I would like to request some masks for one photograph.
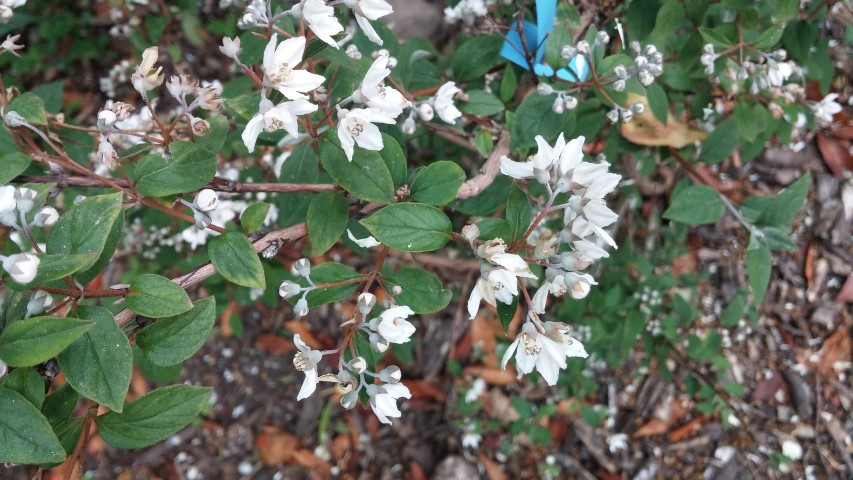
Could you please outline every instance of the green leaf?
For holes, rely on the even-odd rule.
[[[433,206],[417,203],[402,203],[387,206],[375,212],[361,222],[378,241],[390,247],[401,251],[412,252],[421,252],[437,250],[449,242],[452,224],[445,214]]]
[[[399,187],[406,183],[408,174],[406,156],[402,148],[394,138],[387,134],[382,134],[384,148],[379,152],[385,163],[391,175],[394,187]]]
[[[505,69],[501,81],[499,93],[500,100],[503,102],[508,102],[514,98],[516,94],[517,84],[517,77],[514,69],[511,64],[508,64]]]
[[[510,324],[515,315],[518,308],[519,302],[518,296],[514,296],[512,303],[508,305],[500,301],[496,302],[496,309],[498,318],[505,333],[507,333]]]
[[[315,284],[324,284],[345,281],[355,279],[362,276],[347,266],[333,262],[327,262],[312,267],[311,272],[311,277]],[[345,299],[353,294],[358,287],[358,284],[352,284],[326,288],[318,288],[308,293],[307,300],[310,308],[314,308],[321,305]],[[300,284],[305,287],[309,284],[304,279],[298,279]],[[299,297],[293,297],[290,302],[295,304]]]
[[[485,218],[476,223],[480,232],[479,239],[484,241],[497,238],[506,239],[512,239],[512,232],[509,223],[505,219],[499,218]]]
[[[140,160],[135,171],[137,189],[144,195],[154,197],[159,197],[181,193],[191,192],[202,188],[212,180],[216,172],[216,155],[212,152],[197,144],[187,141],[178,141],[170,144],[171,160],[166,160],[162,155],[156,154],[147,155]]]
[[[575,109],[558,115],[552,111],[551,107],[556,95],[550,95],[543,96],[534,93],[528,96],[521,104],[515,112],[510,126],[511,140],[511,148],[515,150],[536,145],[535,139],[536,135],[541,135],[552,145],[560,133],[569,133],[575,123]]]
[[[177,316],[162,319],[142,329],[136,336],[136,342],[150,361],[159,366],[167,366],[176,365],[191,357],[203,346],[214,326],[216,317],[215,300],[213,296],[196,302],[192,310]]]
[[[383,275],[386,280],[386,288],[392,288],[396,285],[402,286],[402,292],[395,297],[398,303],[409,306],[414,312],[420,314],[437,312],[445,308],[449,303],[452,297],[452,292],[448,289],[444,289],[436,277],[431,273],[419,268],[403,267],[397,272]]]
[[[31,163],[31,159],[30,157],[19,152],[11,152],[0,155],[0,185],[5,185],[9,183],[15,178],[20,175],[28,168]]]
[[[787,226],[780,227],[772,226],[753,226],[751,241],[755,241],[771,250],[795,251],[799,248],[797,244],[790,239],[790,228]]]
[[[83,254],[92,253],[99,255],[104,251],[115,222],[122,213],[122,194],[114,193],[87,198],[71,207],[58,221],[52,229],[48,238],[46,250],[48,254]],[[80,268],[85,269],[93,265],[98,260],[96,255]]]
[[[55,425],[67,418],[72,414],[77,404],[79,396],[75,390],[67,383],[65,383],[51,394],[46,397],[41,408],[42,412],[49,421],[51,425]]]
[[[0,462],[20,464],[39,464],[55,462],[61,462],[66,456],[62,446],[47,420],[27,399],[17,392],[0,386]]]
[[[144,353],[135,342],[132,347],[134,362],[139,368],[145,377],[152,382],[163,383],[169,383],[177,381],[181,376],[182,372],[182,368],[181,364],[166,366],[160,366],[156,365],[147,358]]]
[[[91,321],[73,318],[45,317],[34,317],[15,322],[8,326],[0,335],[0,358],[11,367],[22,367],[35,365],[46,361],[54,357],[94,325]]]
[[[240,221],[243,228],[248,232],[255,232],[263,225],[269,212],[271,205],[267,203],[257,203],[251,205],[244,209],[240,216]]]
[[[775,13],[775,17],[782,23],[786,23],[796,18],[800,8],[801,4],[800,0],[780,0]]]
[[[235,284],[251,288],[264,289],[266,285],[264,273],[260,260],[254,250],[251,242],[242,235],[236,232],[226,232],[221,235],[212,239],[208,245],[208,249],[211,261],[216,268],[223,276],[227,280]]]
[[[259,96],[257,92],[249,92],[235,97],[225,99],[225,105],[240,116],[247,120],[253,117],[259,110]]]
[[[714,188],[703,185],[694,185],[679,190],[673,195],[670,206],[663,214],[663,218],[683,223],[695,225],[715,223],[724,214],[725,206]]]
[[[319,176],[319,168],[316,153],[309,142],[293,149],[282,166],[279,179],[283,183],[317,183]],[[283,193],[276,196],[276,204],[279,208],[278,222],[282,227],[286,227],[305,222],[307,214],[307,208],[313,198],[314,193]]]
[[[110,412],[96,418],[98,432],[107,444],[115,448],[144,448],[166,439],[196,419],[209,400],[213,389],[184,385],[174,385],[157,389],[125,405],[123,413]]]
[[[229,124],[228,120],[225,116],[219,115],[208,119],[210,126],[210,130],[203,136],[197,137],[196,145],[205,149],[210,152],[218,152],[221,150],[229,131]]]
[[[493,137],[491,131],[487,129],[482,129],[477,132],[474,138],[473,143],[479,153],[484,157],[488,157],[491,152],[493,151],[494,143]]]
[[[753,45],[755,49],[768,51],[778,44],[782,37],[784,30],[784,25],[774,25],[767,28],[756,40]]]
[[[94,253],[77,255],[69,254],[59,254],[55,255],[43,254],[35,254],[40,260],[36,276],[32,281],[26,284],[19,284],[10,279],[7,284],[11,289],[21,291],[36,285],[43,285],[48,282],[68,276],[80,270],[93,261],[98,255]]]
[[[154,145],[149,143],[140,143],[124,150],[119,154],[119,158],[129,158],[142,153],[146,152],[151,149],[152,149]]]
[[[769,284],[772,267],[772,255],[768,248],[759,246],[759,247],[747,250],[746,260],[749,282],[753,295],[753,304],[760,305],[763,301],[765,293]]]
[[[307,215],[307,229],[315,255],[322,255],[334,245],[346,228],[348,217],[348,203],[342,196],[332,192],[322,192],[314,197],[309,207]]]
[[[45,380],[31,367],[16,368],[7,376],[2,383],[3,387],[13,390],[19,393],[37,408],[41,408],[45,399]]]
[[[504,239],[510,242],[515,242],[521,240],[531,223],[531,211],[528,198],[524,191],[519,188],[517,184],[513,183],[507,203],[507,207],[505,213],[505,217],[508,223],[510,229],[511,235],[509,239]]]
[[[802,208],[805,202],[811,182],[811,172],[806,172],[801,178],[783,190],[776,197],[766,196],[759,196],[747,198],[741,205],[744,215],[754,220],[756,224],[783,227],[787,227]]]
[[[759,103],[752,104],[745,102],[738,102],[735,107],[733,112],[738,125],[749,125],[750,128],[739,129],[740,138],[748,142],[754,142],[763,132],[771,118],[769,110]]]
[[[132,354],[130,342],[116,322],[112,314],[105,308],[93,306],[78,306],[78,313],[80,318],[94,321],[94,326],[57,356],[67,382],[78,392],[88,398],[108,407],[114,411],[122,412],[124,400],[129,388],[132,372]]]
[[[744,290],[735,295],[735,296],[722,312],[721,317],[721,322],[724,327],[736,327],[745,314],[747,305],[747,300]]]
[[[96,277],[112,259],[119,242],[124,238],[123,234],[124,224],[124,213],[119,213],[107,235],[103,250],[94,263],[89,267],[79,272],[75,275],[76,279],[82,284],[86,284]]]
[[[714,45],[718,50],[727,48],[735,42],[730,40],[723,34],[716,30],[700,26],[699,31],[705,42]]]
[[[130,282],[129,291],[125,299],[125,305],[133,312],[143,316],[155,318],[167,317],[184,313],[192,308],[192,303],[187,294],[178,284],[165,277],[153,274],[145,274],[137,277]]]
[[[451,62],[451,66],[456,80],[460,82],[466,82],[480,78],[502,59],[499,54],[503,41],[500,37],[492,35],[474,37],[462,44],[453,55]]]
[[[61,444],[66,455],[70,455],[74,450],[79,440],[79,438],[82,432],[83,421],[84,417],[81,417],[75,418],[66,418],[56,424],[53,429]]]
[[[434,205],[444,205],[454,200],[459,189],[466,179],[465,173],[456,163],[449,161],[437,161],[420,170],[410,185],[410,196],[414,201]]]
[[[21,115],[25,120],[31,124],[39,124],[43,125],[47,123],[47,119],[44,102],[42,99],[33,93],[27,92],[13,99],[5,109],[6,112],[14,111]]]
[[[385,204],[393,203],[395,191],[393,180],[382,156],[377,152],[357,148],[351,163],[341,148],[326,137],[320,141],[319,150],[319,155],[323,166],[335,182],[359,199]]]
[[[702,144],[702,146],[698,160],[703,163],[710,164],[717,164],[727,159],[739,145],[739,136],[738,132],[739,126],[735,119],[731,118],[717,125]]]
[[[653,83],[646,87],[646,97],[650,108],[655,117],[662,123],[665,124],[668,122],[669,106],[669,101],[666,93],[659,83]]]
[[[479,116],[489,116],[494,115],[504,110],[504,106],[500,99],[490,93],[479,90],[475,90],[467,92],[468,100],[460,103],[460,110],[464,113]]]

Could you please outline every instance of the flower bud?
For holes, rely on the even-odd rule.
[[[349,57],[355,60],[361,60],[362,56],[361,52],[359,51],[357,46],[353,44],[350,44],[347,48],[345,53]]]
[[[641,51],[641,47],[639,42],[637,41],[631,41],[629,44],[630,49],[636,53],[638,55]]]
[[[577,55],[577,49],[570,45],[566,45],[562,47],[560,54],[561,58],[568,61],[572,58]]]
[[[703,47],[703,52],[707,54],[713,54],[715,53],[715,49],[713,44],[705,44]]]
[[[423,121],[431,121],[434,117],[434,109],[430,104],[426,103],[422,103],[417,107],[417,111],[419,118]]]
[[[8,111],[4,116],[4,121],[8,126],[13,128],[23,126],[29,123],[18,113],[14,111]]]
[[[27,213],[33,209],[35,205],[35,202],[38,196],[38,192],[28,188],[18,188],[15,190],[14,197],[18,210],[23,213]]]
[[[615,124],[619,119],[619,112],[615,109],[609,111],[606,115],[607,120],[612,124]]]
[[[8,372],[8,367],[6,363],[1,359],[0,360],[0,380],[4,379]]]
[[[624,123],[630,123],[633,118],[633,112],[629,109],[624,109],[620,111],[620,118],[623,124]]]
[[[416,129],[416,123],[413,117],[409,116],[404,121],[401,127],[402,132],[407,135],[411,135],[415,133]]]
[[[360,313],[365,317],[372,309],[376,303],[376,296],[368,292],[362,292],[358,297],[357,302]]]
[[[364,373],[367,369],[367,364],[365,359],[361,356],[357,356],[351,360],[347,365],[350,369],[360,375],[360,374]]]
[[[40,227],[47,227],[52,226],[59,220],[59,215],[55,208],[47,206],[42,208],[40,212],[35,215],[33,222],[35,226]]]
[[[643,86],[647,86],[651,85],[654,81],[654,77],[649,73],[646,71],[642,71],[638,73],[638,78],[640,82]]]
[[[552,86],[546,83],[539,83],[537,86],[537,94],[541,95],[543,96],[553,94],[554,90]]]
[[[386,49],[383,48],[376,51],[371,54],[374,59],[380,57],[390,57],[390,52]]]
[[[105,140],[104,140],[99,143],[97,154],[98,160],[109,168],[116,168],[118,155],[111,143]]]
[[[301,292],[302,287],[294,282],[290,281],[284,281],[280,286],[279,291],[279,295],[285,299],[291,298],[295,296]]]
[[[117,119],[117,115],[110,110],[101,110],[98,114],[97,120],[99,126],[109,127],[116,123]]]
[[[221,107],[223,101],[217,88],[212,86],[208,86],[197,90],[198,99],[198,103],[201,108],[207,110],[215,110]]]
[[[294,312],[297,317],[304,317],[309,313],[309,309],[307,300],[303,297],[298,301],[294,307]]]
[[[648,58],[644,56],[640,55],[640,56],[635,57],[634,62],[637,67],[642,68],[643,68],[648,65]]]
[[[600,44],[605,44],[609,43],[610,39],[610,38],[608,33],[604,31],[598,31],[596,35],[596,42]]]
[[[566,110],[571,110],[577,107],[578,103],[578,101],[575,97],[571,96],[565,96],[563,104]]]
[[[378,372],[378,376],[381,381],[388,383],[395,384],[400,382],[402,373],[399,367],[392,365]]]
[[[624,79],[628,77],[628,75],[627,70],[625,66],[621,64],[619,64],[614,67],[613,72],[615,76],[619,79]]]
[[[397,57],[389,57],[387,64],[387,68],[391,69],[396,67],[398,62],[396,58]]]
[[[613,87],[616,92],[621,92],[625,90],[626,86],[626,81],[623,79],[618,79],[620,80],[616,80],[613,84]]]
[[[383,337],[377,333],[371,333],[369,337],[369,341],[373,349],[380,353],[384,352],[388,349],[390,345],[388,341]]]
[[[645,105],[641,102],[635,102],[631,107],[631,111],[632,109],[633,113],[639,115],[644,113],[645,109]]]
[[[26,284],[32,282],[35,278],[37,274],[40,261],[39,257],[34,254],[28,253],[21,253],[8,256],[3,259],[2,263],[4,268],[14,281],[20,284]]]
[[[648,44],[643,50],[643,54],[648,57],[657,53],[657,48],[652,44]]]
[[[558,96],[554,101],[552,105],[552,111],[557,114],[562,114],[565,112],[565,108],[563,104],[562,98]]]
[[[392,288],[391,295],[394,296],[400,295],[403,291],[403,287],[400,285],[394,285]]]
[[[206,120],[198,118],[192,117],[191,120],[191,127],[194,135],[203,136],[210,130],[210,124]]]
[[[479,227],[475,224],[465,225],[462,229],[462,235],[469,243],[472,242],[478,238],[480,234]]]
[[[358,398],[358,391],[354,390],[340,397],[340,403],[342,407],[348,410],[354,408],[357,402]]]
[[[576,47],[579,54],[586,55],[590,53],[590,47],[589,43],[585,40],[582,40],[578,42]]]
[[[304,257],[293,264],[291,271],[295,276],[304,277],[309,277],[311,270],[311,264],[309,260]]]
[[[38,289],[31,297],[27,305],[27,312],[28,316],[36,315],[41,313],[51,306],[53,305],[53,297],[47,292]]]
[[[218,194],[214,191],[210,189],[203,189],[197,193],[194,202],[196,209],[205,212],[209,212],[215,210],[219,201]]]

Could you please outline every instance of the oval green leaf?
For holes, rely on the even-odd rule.
[[[148,360],[159,366],[169,366],[176,365],[194,355],[203,345],[213,328],[216,316],[214,296],[196,302],[192,310],[177,316],[162,319],[142,329],[136,336],[136,343],[142,350]]]
[[[678,222],[695,225],[714,223],[724,214],[725,206],[717,193],[713,188],[703,185],[693,185],[676,191],[672,198],[670,207],[663,213],[663,217]]]
[[[0,462],[20,464],[41,464],[55,462],[60,462],[67,456],[56,435],[45,417],[25,398],[17,392],[0,386]]]
[[[251,288],[263,289],[266,285],[264,273],[261,262],[250,241],[238,232],[226,232],[211,240],[208,245],[208,249],[211,261],[218,271],[227,280],[235,284]]]
[[[387,206],[379,210],[361,222],[378,241],[390,247],[401,251],[412,252],[423,252],[436,250],[446,244],[449,240],[452,229],[452,225],[448,217],[440,210],[434,206],[418,203],[401,203]]]
[[[346,200],[340,195],[330,192],[324,192],[316,195],[310,204],[307,214],[307,229],[315,255],[322,255],[337,242],[346,227],[348,219],[348,205]]]
[[[8,326],[0,335],[0,358],[12,367],[22,367],[35,365],[46,361],[54,357],[93,326],[93,322],[87,320],[72,318],[46,317],[35,317],[29,319],[17,321]]]
[[[192,303],[186,292],[177,284],[165,277],[153,274],[145,274],[137,277],[131,281],[128,294],[125,299],[126,306],[135,313],[148,317],[157,318],[173,316],[186,312],[192,308]]]
[[[466,179],[465,171],[452,161],[437,161],[420,170],[410,185],[410,197],[415,201],[432,205],[444,205],[454,200],[459,189]]]

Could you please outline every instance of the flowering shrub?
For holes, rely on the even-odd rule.
[[[824,57],[828,44],[809,28],[810,19],[827,14],[822,3],[801,12],[799,0],[744,2],[661,1],[651,16],[645,1],[626,2],[605,24],[593,25],[565,1],[507,2],[472,0],[451,1],[444,14],[465,39],[440,49],[421,38],[401,42],[382,22],[393,10],[386,0],[304,0],[297,2],[253,0],[229,18],[218,50],[229,71],[210,81],[195,77],[190,54],[179,69],[180,46],[162,42],[164,25],[146,18],[144,35],[136,34],[145,5],[118,12],[116,36],[130,38],[138,53],[102,79],[101,90],[110,99],[91,116],[63,114],[62,87],[26,88],[13,75],[3,74],[0,191],[4,296],[0,324],[0,417],[0,462],[53,465],[82,450],[92,423],[108,445],[136,449],[164,440],[194,420],[209,405],[211,389],[187,385],[165,386],[126,403],[134,360],[156,367],[177,366],[201,348],[228,302],[291,304],[294,317],[306,317],[324,304],[355,304],[343,317],[325,319],[338,345],[329,350],[296,333],[294,368],[305,374],[295,398],[310,401],[323,381],[335,387],[342,409],[369,408],[383,424],[392,424],[410,395],[403,362],[389,364],[418,332],[419,315],[444,311],[453,300],[466,303],[467,316],[497,318],[508,336],[500,346],[501,368],[566,386],[580,397],[590,392],[583,380],[584,360],[615,363],[640,338],[652,358],[675,357],[684,341],[690,361],[713,362],[721,344],[718,336],[680,333],[695,317],[687,300],[674,293],[663,301],[637,285],[663,289],[685,279],[657,279],[653,261],[638,259],[619,217],[638,217],[636,176],[648,176],[658,164],[673,164],[681,177],[664,210],[672,253],[683,245],[687,225],[712,224],[728,213],[743,225],[750,243],[744,260],[749,278],[730,307],[735,322],[760,304],[769,280],[773,251],[797,249],[789,238],[791,220],[803,204],[809,181],[807,174],[776,196],[728,197],[714,180],[720,164],[734,154],[747,163],[770,142],[798,150],[841,109],[829,90],[833,68]],[[0,1],[0,18],[19,29],[0,45],[5,66],[32,60],[41,46],[27,44],[27,25],[38,20],[22,1]],[[418,258],[475,260],[480,272],[471,288],[457,295]],[[633,265],[636,297],[613,285]],[[723,397],[702,391],[711,409],[728,409]],[[373,267],[353,269],[355,255],[367,256]],[[67,383],[45,390],[59,370]],[[88,408],[82,416],[73,416],[79,398]],[[590,325],[593,313],[606,318]]]

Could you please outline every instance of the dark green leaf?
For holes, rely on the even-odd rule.
[[[464,82],[470,81],[481,77],[502,59],[499,54],[503,41],[500,37],[490,35],[488,36],[477,36],[472,38],[461,45],[453,55],[451,62],[452,69],[454,73],[454,77],[457,81]]]
[[[48,360],[54,357],[93,326],[93,322],[81,319],[52,317],[34,317],[15,322],[8,326],[0,335],[0,358],[10,366],[17,367],[32,366]]]
[[[465,173],[456,163],[449,161],[439,161],[431,164],[419,171],[410,185],[410,196],[414,201],[434,205],[444,205],[452,201],[456,196],[459,189],[466,179]]]
[[[137,344],[153,364],[160,366],[167,366],[176,365],[194,355],[202,346],[208,337],[214,326],[216,317],[215,300],[213,296],[196,302],[192,310],[177,316],[162,319],[144,328],[138,333],[136,338]]]
[[[203,136],[197,138],[196,144],[210,152],[218,152],[221,150],[229,131],[229,123],[227,117],[219,115],[208,119],[210,126],[210,130]]]
[[[739,136],[738,132],[739,126],[735,119],[730,118],[716,126],[703,143],[698,160],[703,163],[710,164],[717,164],[727,159],[738,146],[738,142]]]
[[[0,462],[5,462],[19,464],[39,464],[62,461],[66,456],[62,446],[47,420],[26,398],[14,391],[0,386]]]
[[[45,380],[31,367],[15,368],[3,381],[3,387],[13,390],[19,393],[37,408],[41,408],[45,399]]]
[[[713,188],[703,185],[693,185],[677,191],[672,197],[670,207],[663,213],[663,217],[675,221],[695,225],[714,223],[722,216],[725,210],[725,206],[718,194]]]
[[[174,385],[157,389],[125,405],[123,413],[110,412],[95,418],[99,433],[106,443],[115,448],[143,448],[166,439],[186,426],[198,416],[210,398],[213,389],[184,385]]]
[[[784,29],[784,25],[774,25],[769,27],[764,31],[761,34],[755,42],[754,41],[753,47],[759,50],[768,51],[777,45],[781,39]]]
[[[307,214],[307,229],[315,255],[322,255],[334,245],[346,228],[348,217],[348,203],[341,195],[330,192],[324,192],[315,196],[310,205]]]
[[[363,200],[386,204],[393,203],[395,191],[393,179],[380,153],[357,148],[352,161],[348,161],[344,151],[327,137],[321,140],[319,148],[319,155],[323,166],[332,178],[342,187],[356,197]]]
[[[208,242],[208,249],[211,262],[226,280],[241,286],[252,288],[264,289],[266,285],[264,273],[260,260],[254,250],[251,242],[242,235],[236,232],[226,232]]]
[[[335,262],[327,262],[312,267],[311,273],[311,277],[315,284],[323,284],[332,283],[355,279],[362,276],[349,267]],[[307,300],[310,308],[314,308],[321,305],[341,300],[352,295],[358,287],[358,284],[352,284],[333,287],[316,289],[308,293]],[[307,287],[307,282],[300,278],[300,284]],[[291,303],[295,303],[299,297],[294,297]]]
[[[251,233],[257,231],[264,224],[270,209],[271,205],[267,203],[257,203],[249,206],[241,213],[240,218],[241,224],[246,231]]]
[[[402,203],[387,206],[372,214],[361,222],[378,241],[390,247],[401,251],[412,252],[421,252],[437,250],[443,246],[449,241],[452,228],[451,222],[443,212],[433,206],[417,203]]]
[[[509,239],[505,239],[508,243],[519,241],[529,227],[531,222],[531,211],[529,201],[524,191],[519,188],[515,183],[511,188],[506,210],[505,217],[509,225],[511,236]]]
[[[135,313],[148,317],[157,318],[166,317],[180,314],[192,309],[192,303],[187,294],[178,284],[165,277],[153,274],[145,274],[137,277],[131,281],[128,293],[125,299],[125,305]]]
[[[74,450],[79,440],[79,438],[82,432],[83,417],[77,418],[66,418],[59,422],[54,427],[54,431],[60,442],[66,455],[70,455]]]
[[[43,413],[51,425],[55,425],[67,418],[72,414],[77,404],[79,396],[75,390],[67,383],[57,389],[51,394],[46,397],[41,409]]]
[[[519,303],[518,296],[514,296],[511,304],[507,305],[500,301],[496,302],[496,309],[499,320],[505,333],[507,333],[509,326],[517,311]]]
[[[279,179],[282,183],[317,183],[319,176],[319,168],[316,154],[310,143],[306,143],[293,149],[281,168]],[[276,203],[279,208],[278,222],[282,227],[286,227],[305,222],[307,214],[307,209],[314,194],[310,193],[281,193],[276,198]]]
[[[177,141],[170,144],[171,160],[166,160],[162,155],[156,154],[147,155],[140,160],[136,169],[136,185],[139,192],[147,196],[158,197],[195,191],[202,188],[214,178],[216,171],[216,155],[212,152],[197,144],[187,141]]]
[[[753,304],[760,305],[763,301],[765,293],[769,284],[770,276],[772,268],[772,257],[769,249],[765,247],[759,246],[759,247],[747,250],[747,256],[746,260],[749,282],[753,295]]]
[[[384,148],[379,152],[385,163],[390,173],[395,187],[405,184],[408,176],[406,157],[402,148],[394,138],[387,134],[382,134]]]
[[[723,34],[716,30],[700,26],[699,31],[705,42],[714,45],[719,50],[724,50],[734,43]]]
[[[504,106],[500,99],[490,93],[479,90],[475,90],[467,92],[468,100],[460,103],[460,110],[464,113],[477,116],[490,116],[498,113],[504,110]]]
[[[513,67],[509,63],[504,70],[504,73],[501,81],[499,93],[500,100],[507,103],[515,97],[517,86],[517,77]]]
[[[387,288],[391,288],[395,285],[402,287],[402,292],[395,297],[398,303],[409,306],[414,312],[419,314],[436,312],[445,308],[451,300],[452,292],[448,289],[444,289],[441,284],[432,273],[419,268],[402,267],[398,272],[384,275]]]
[[[646,95],[649,106],[653,114],[661,123],[665,124],[668,122],[669,106],[669,102],[666,93],[659,83],[653,83],[646,87]]]
[[[805,202],[811,182],[811,174],[807,172],[802,177],[779,193],[776,197],[764,196],[749,197],[740,205],[745,216],[757,224],[770,226],[787,227],[803,206]]]
[[[57,357],[67,382],[79,393],[120,413],[130,384],[132,369],[132,353],[130,343],[110,312],[104,308],[93,306],[78,306],[78,313],[80,318],[94,321],[94,326],[70,345]]]
[[[92,253],[99,255],[104,251],[115,222],[122,213],[122,197],[121,193],[116,193],[91,197],[87,198],[71,207],[59,220],[52,229],[47,241],[47,254],[83,254]],[[81,269],[85,269],[97,262],[97,256],[93,256]]]
[[[11,182],[16,177],[24,172],[31,163],[31,159],[30,157],[19,152],[11,152],[0,155],[0,185],[5,185]]]
[[[511,140],[511,146],[513,150],[536,145],[535,139],[536,135],[541,135],[552,145],[560,133],[568,133],[573,128],[575,121],[575,109],[561,114],[554,113],[551,108],[556,95],[550,95],[543,96],[534,93],[528,96],[521,104],[515,112],[510,126]]]

